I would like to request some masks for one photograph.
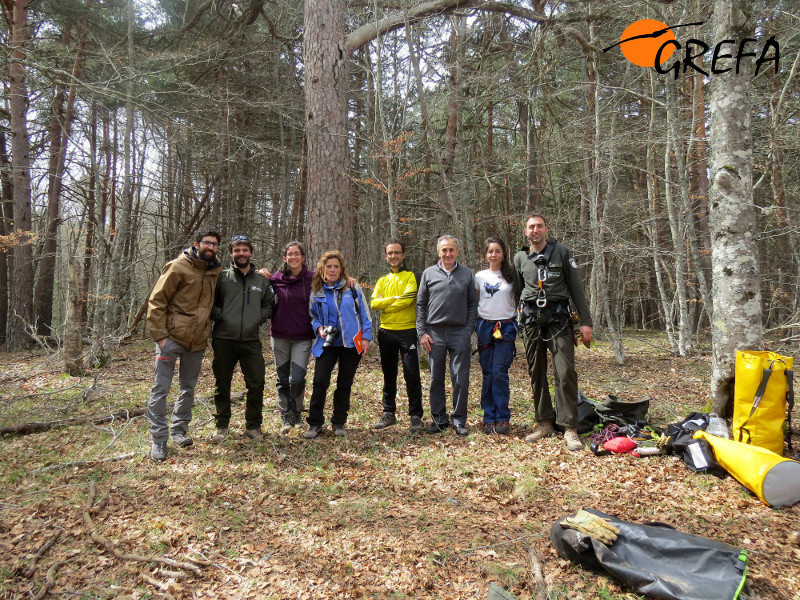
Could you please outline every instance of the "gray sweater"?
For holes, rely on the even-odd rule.
[[[461,326],[472,332],[476,324],[478,303],[475,291],[476,285],[472,270],[456,263],[455,269],[449,274],[437,264],[427,268],[422,274],[417,296],[416,326],[418,338],[425,334],[429,326]]]

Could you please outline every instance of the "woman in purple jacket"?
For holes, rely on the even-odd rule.
[[[283,254],[284,264],[270,278],[277,303],[273,310],[270,327],[271,342],[277,373],[278,406],[282,421],[281,434],[287,434],[293,426],[302,422],[301,414],[303,410],[306,373],[313,340],[315,336],[311,324],[308,306],[314,272],[307,268],[305,248],[299,241],[292,241],[286,244]]]

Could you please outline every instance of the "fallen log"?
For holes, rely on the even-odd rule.
[[[118,420],[125,420],[135,417],[144,415],[147,411],[147,407],[138,407],[131,409],[122,409],[109,415],[80,417],[43,422],[37,422],[18,424],[0,428],[0,435],[26,435],[34,433],[45,432],[57,427],[66,426],[88,424],[100,425],[106,423]]]

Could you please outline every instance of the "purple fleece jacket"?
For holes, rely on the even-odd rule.
[[[294,340],[310,340],[316,338],[312,329],[309,311],[309,300],[311,292],[311,283],[314,273],[304,265],[301,272],[296,277],[276,271],[269,279],[275,293],[277,304],[273,310],[270,328],[270,335],[276,338]]]

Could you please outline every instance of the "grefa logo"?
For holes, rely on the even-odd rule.
[[[779,70],[780,46],[772,35],[761,46],[760,53],[756,52],[760,40],[752,38],[745,38],[739,41],[730,39],[722,40],[712,47],[702,40],[691,38],[682,43],[676,39],[674,29],[699,25],[704,22],[696,22],[669,26],[660,21],[652,19],[641,19],[632,23],[623,31],[619,42],[603,49],[604,54],[618,46],[627,60],[635,65],[646,68],[653,67],[660,74],[674,73],[674,80],[678,79],[680,73],[690,69],[706,76],[717,75],[733,70],[739,75],[741,62],[748,58],[755,59],[755,76],[759,73],[761,67],[767,63],[774,63],[775,74]],[[705,55],[711,50],[710,70],[706,70],[694,61]],[[718,63],[722,59],[735,59],[735,67],[723,67]],[[680,52],[669,66],[664,66],[673,56],[676,50]]]

